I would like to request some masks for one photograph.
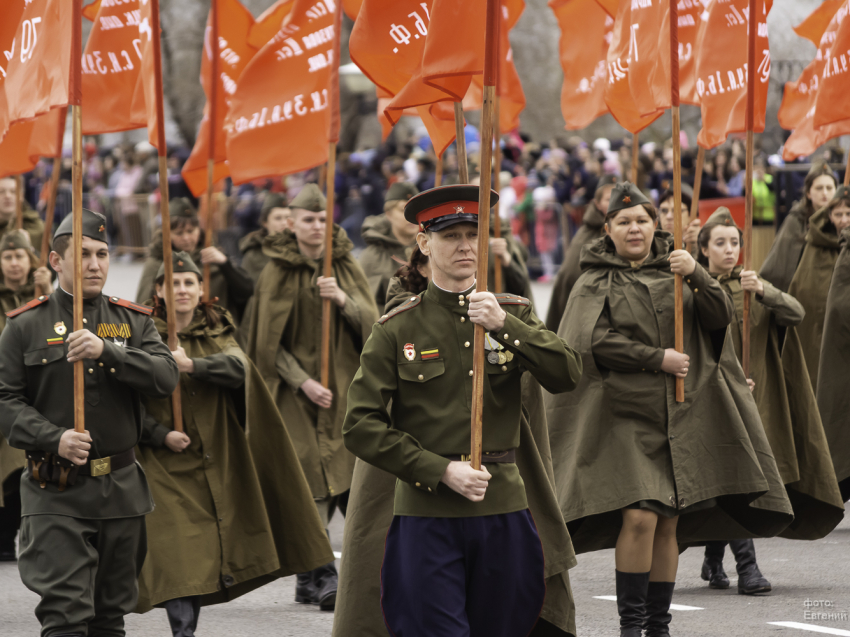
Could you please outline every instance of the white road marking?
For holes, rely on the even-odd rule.
[[[684,611],[689,611],[704,610],[704,608],[685,605],[675,604],[671,604],[670,607],[671,610]],[[616,596],[594,596],[595,599],[599,599],[611,601],[615,601],[617,600]]]
[[[333,553],[335,558],[337,559],[341,559],[342,555],[341,552],[335,551]]]
[[[795,622],[768,622],[768,624],[782,627],[799,629],[812,632],[850,637],[850,631],[836,628],[830,628],[814,625]]]

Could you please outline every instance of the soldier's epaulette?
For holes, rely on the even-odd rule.
[[[421,296],[413,296],[407,301],[390,312],[382,316],[378,319],[378,323],[382,325],[387,321],[395,316],[412,308],[417,306],[421,301]]]
[[[42,295],[37,298],[32,300],[20,307],[6,313],[7,318],[12,318],[17,316],[23,313],[48,301],[49,300],[49,296]]]
[[[135,303],[112,295],[109,299],[110,302],[121,307],[127,308],[149,316],[152,314],[153,308]]]
[[[500,305],[520,305],[529,306],[531,302],[527,298],[516,295],[509,294],[505,293],[498,293],[500,294],[495,294],[495,296]]]

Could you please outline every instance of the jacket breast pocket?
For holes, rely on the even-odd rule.
[[[502,375],[509,374],[519,367],[519,362],[515,356],[511,361],[506,361],[502,364],[496,363],[490,363],[485,356],[485,368],[487,373],[493,375]]]
[[[432,361],[416,361],[398,364],[398,373],[401,380],[417,383],[422,383],[427,382],[444,374],[445,372],[445,364],[444,360],[439,359]]]
[[[47,365],[65,358],[65,350],[64,346],[55,345],[55,346],[44,347],[28,351],[24,353],[24,362],[27,367],[38,367]]]

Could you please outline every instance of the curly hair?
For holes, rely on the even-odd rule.
[[[409,262],[398,269],[396,275],[404,289],[413,294],[418,294],[427,289],[428,283],[428,279],[421,274],[419,267],[428,264],[430,258],[423,254],[417,244],[411,253]]]

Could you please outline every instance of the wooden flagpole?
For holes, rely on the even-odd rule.
[[[82,155],[82,123],[81,112],[82,0],[73,0],[72,23],[72,38],[70,62],[69,103],[72,115],[72,238],[73,260],[73,333],[84,329],[83,319],[82,272],[82,219],[83,215],[82,198],[82,180],[83,176]],[[85,382],[83,360],[79,360],[73,363],[74,379],[74,414],[75,432],[85,433]]]
[[[15,177],[16,189],[16,207],[15,211],[16,217],[16,229],[23,229],[23,198],[24,184],[23,175],[21,174]]]
[[[698,147],[698,152],[697,156],[695,173],[693,194],[689,218],[689,224],[699,218],[699,210],[700,194],[704,165],[705,151],[702,147]],[[689,241],[686,248],[689,252],[694,253],[695,245]]]
[[[155,95],[157,122],[157,140],[159,169],[160,203],[163,249],[164,274],[163,289],[165,294],[168,346],[171,351],[175,351],[180,346],[177,335],[175,298],[173,280],[173,267],[167,159],[167,148],[165,135],[160,23],[159,0],[151,0],[152,36],[154,68]],[[181,389],[179,382],[172,395],[172,422],[174,431],[183,432]],[[213,75],[211,85],[214,94],[217,78]],[[209,279],[204,279],[205,288],[209,287]],[[213,12],[216,0],[212,0]]]
[[[678,49],[678,19],[677,0],[670,0],[670,45],[672,134],[674,176],[673,180],[674,190],[674,249],[678,250],[682,248],[682,236],[683,232],[681,214],[681,157],[680,124],[679,70]],[[683,298],[683,276],[676,274],[674,285],[675,350],[681,353],[684,351]],[[675,397],[677,402],[684,402],[685,396],[684,378],[675,377]]]
[[[454,114],[456,129],[456,141],[458,169],[458,184],[469,184],[469,179],[468,165],[465,139],[465,131],[464,133],[465,121],[462,102],[454,102]]]
[[[756,64],[755,66],[756,40],[758,20],[757,0],[749,0],[747,100],[746,109],[746,168],[745,177],[746,189],[745,212],[745,223],[743,235],[743,269],[749,271],[752,267],[752,239],[753,197],[754,123]],[[751,295],[750,291],[744,291],[743,306],[742,347],[742,365],[745,376],[750,379],[750,315]]]
[[[499,0],[487,0],[485,38],[485,50],[483,88],[483,112],[482,117],[481,166],[488,168],[481,171],[479,190],[478,242],[476,290],[487,290],[488,264],[490,201],[492,149],[496,94],[497,58],[498,45],[497,38],[500,8]],[[471,466],[479,471],[481,466],[483,431],[483,399],[485,371],[485,331],[483,326],[476,324],[474,330],[473,371],[471,422]]]
[[[633,133],[632,146],[632,157],[630,175],[631,182],[637,186],[638,176],[639,152],[639,133]]]
[[[335,171],[337,144],[339,137],[340,118],[339,111],[339,72],[341,40],[342,10],[342,3],[338,2],[336,8],[334,35],[335,40],[333,53],[334,57],[329,89],[329,101],[332,108],[329,135],[329,149],[327,167],[325,173],[326,191],[326,225],[323,267],[323,277],[333,277],[333,252],[335,193]],[[330,342],[331,317],[333,308],[331,299],[322,299],[321,360],[321,383],[324,388],[329,388]]]
[[[63,108],[58,129],[57,156],[53,158],[51,179],[49,186],[48,198],[44,222],[44,227],[40,249],[39,267],[46,267],[51,246],[53,225],[57,193],[61,170],[62,154],[67,108]],[[36,289],[36,297],[47,292],[44,290]]]
[[[438,155],[436,160],[435,177],[435,183],[434,188],[442,186],[443,172],[443,157]]]
[[[219,33],[217,1],[212,0],[210,10],[211,31],[210,36],[211,58],[210,62],[211,92],[209,99],[208,142],[207,183],[207,209],[205,235],[205,249],[213,245],[215,230],[215,201],[213,189],[214,183],[215,147],[215,123],[217,119],[217,103],[215,86],[219,75],[218,71],[219,55]],[[211,300],[210,291],[210,264],[206,262],[203,266],[204,288],[204,299],[207,303]]]
[[[500,118],[500,98],[498,94],[498,81],[499,77],[497,72],[497,83],[494,113],[494,128],[495,148],[494,153],[495,157],[494,162],[493,190],[500,195],[500,174],[502,155],[500,144],[501,137]],[[493,289],[495,293],[503,293],[503,281],[502,262],[500,258],[494,258],[494,278]],[[495,213],[494,218],[494,238],[501,238],[501,223],[499,202],[497,202],[494,209]]]
[[[847,162],[845,169],[843,184],[845,187],[850,186],[850,151],[848,151]]]

